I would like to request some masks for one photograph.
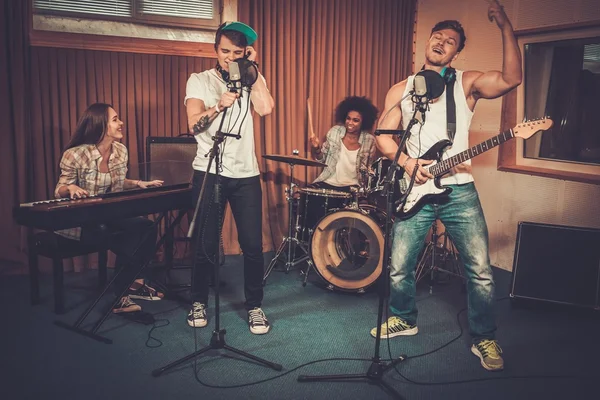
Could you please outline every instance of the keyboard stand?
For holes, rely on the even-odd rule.
[[[59,320],[54,321],[55,325],[101,342],[111,345],[113,340],[97,334],[97,332],[106,319],[112,314],[112,309],[125,294],[131,285],[151,261],[149,261],[140,266],[133,280],[124,288],[123,292],[114,299],[109,307],[105,312],[94,324],[91,330],[86,330],[81,327],[82,324],[106,293],[108,289],[115,280],[118,275],[124,270],[122,269],[116,273],[98,296],[79,317],[73,325],[71,325]],[[181,211],[174,221],[169,225],[168,230],[164,233],[156,244],[155,249],[160,248],[164,243],[168,235],[172,235],[174,229],[179,223],[186,213]],[[158,226],[167,212],[162,212],[154,222],[153,226]],[[133,253],[135,254],[140,249],[140,244]],[[142,239],[139,244],[144,243]],[[151,230],[146,234],[149,235]]]

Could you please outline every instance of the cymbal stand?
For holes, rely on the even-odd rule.
[[[416,282],[420,282],[427,274],[430,278],[430,293],[432,293],[435,276],[436,271],[459,278],[465,283],[465,278],[458,263],[458,258],[451,237],[447,231],[437,235],[437,220],[432,223],[432,234],[430,242],[426,246],[416,268],[415,274]],[[442,268],[439,264],[446,267],[448,262],[450,262],[450,269]],[[438,245],[439,241],[443,236],[443,245]]]
[[[285,273],[288,273],[291,268],[305,261],[307,261],[309,265],[305,274],[303,285],[306,285],[306,280],[309,270],[312,265],[308,250],[305,244],[297,238],[297,233],[294,233],[293,212],[294,190],[296,186],[293,181],[294,163],[290,163],[290,172],[289,189],[286,189],[286,200],[288,204],[288,236],[284,237],[274,257],[269,264],[265,272],[263,280],[263,285],[265,285],[268,277],[287,248],[287,252],[285,262]],[[300,258],[296,259],[295,254],[296,248],[300,248],[304,254]]]

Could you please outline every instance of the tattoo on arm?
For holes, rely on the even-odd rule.
[[[197,134],[205,131],[208,127],[210,123],[210,121],[208,115],[203,115],[193,127],[193,130],[194,134]]]

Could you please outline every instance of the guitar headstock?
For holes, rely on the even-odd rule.
[[[520,138],[527,139],[534,135],[536,132],[547,130],[552,127],[553,123],[552,119],[548,117],[544,117],[544,118],[525,121],[522,123],[515,126],[512,130],[515,136]]]

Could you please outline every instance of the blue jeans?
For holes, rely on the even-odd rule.
[[[416,324],[418,313],[415,300],[416,289],[415,272],[418,256],[424,245],[424,240],[432,224],[436,219],[440,219],[454,242],[465,268],[467,284],[469,330],[474,342],[484,339],[494,339],[496,328],[493,306],[495,286],[490,264],[488,246],[488,231],[478,195],[474,183],[461,185],[449,185],[453,190],[449,196],[449,201],[439,204],[427,204],[413,217],[404,221],[396,220],[393,226],[392,235],[390,310],[392,314],[398,316],[411,325]]]

